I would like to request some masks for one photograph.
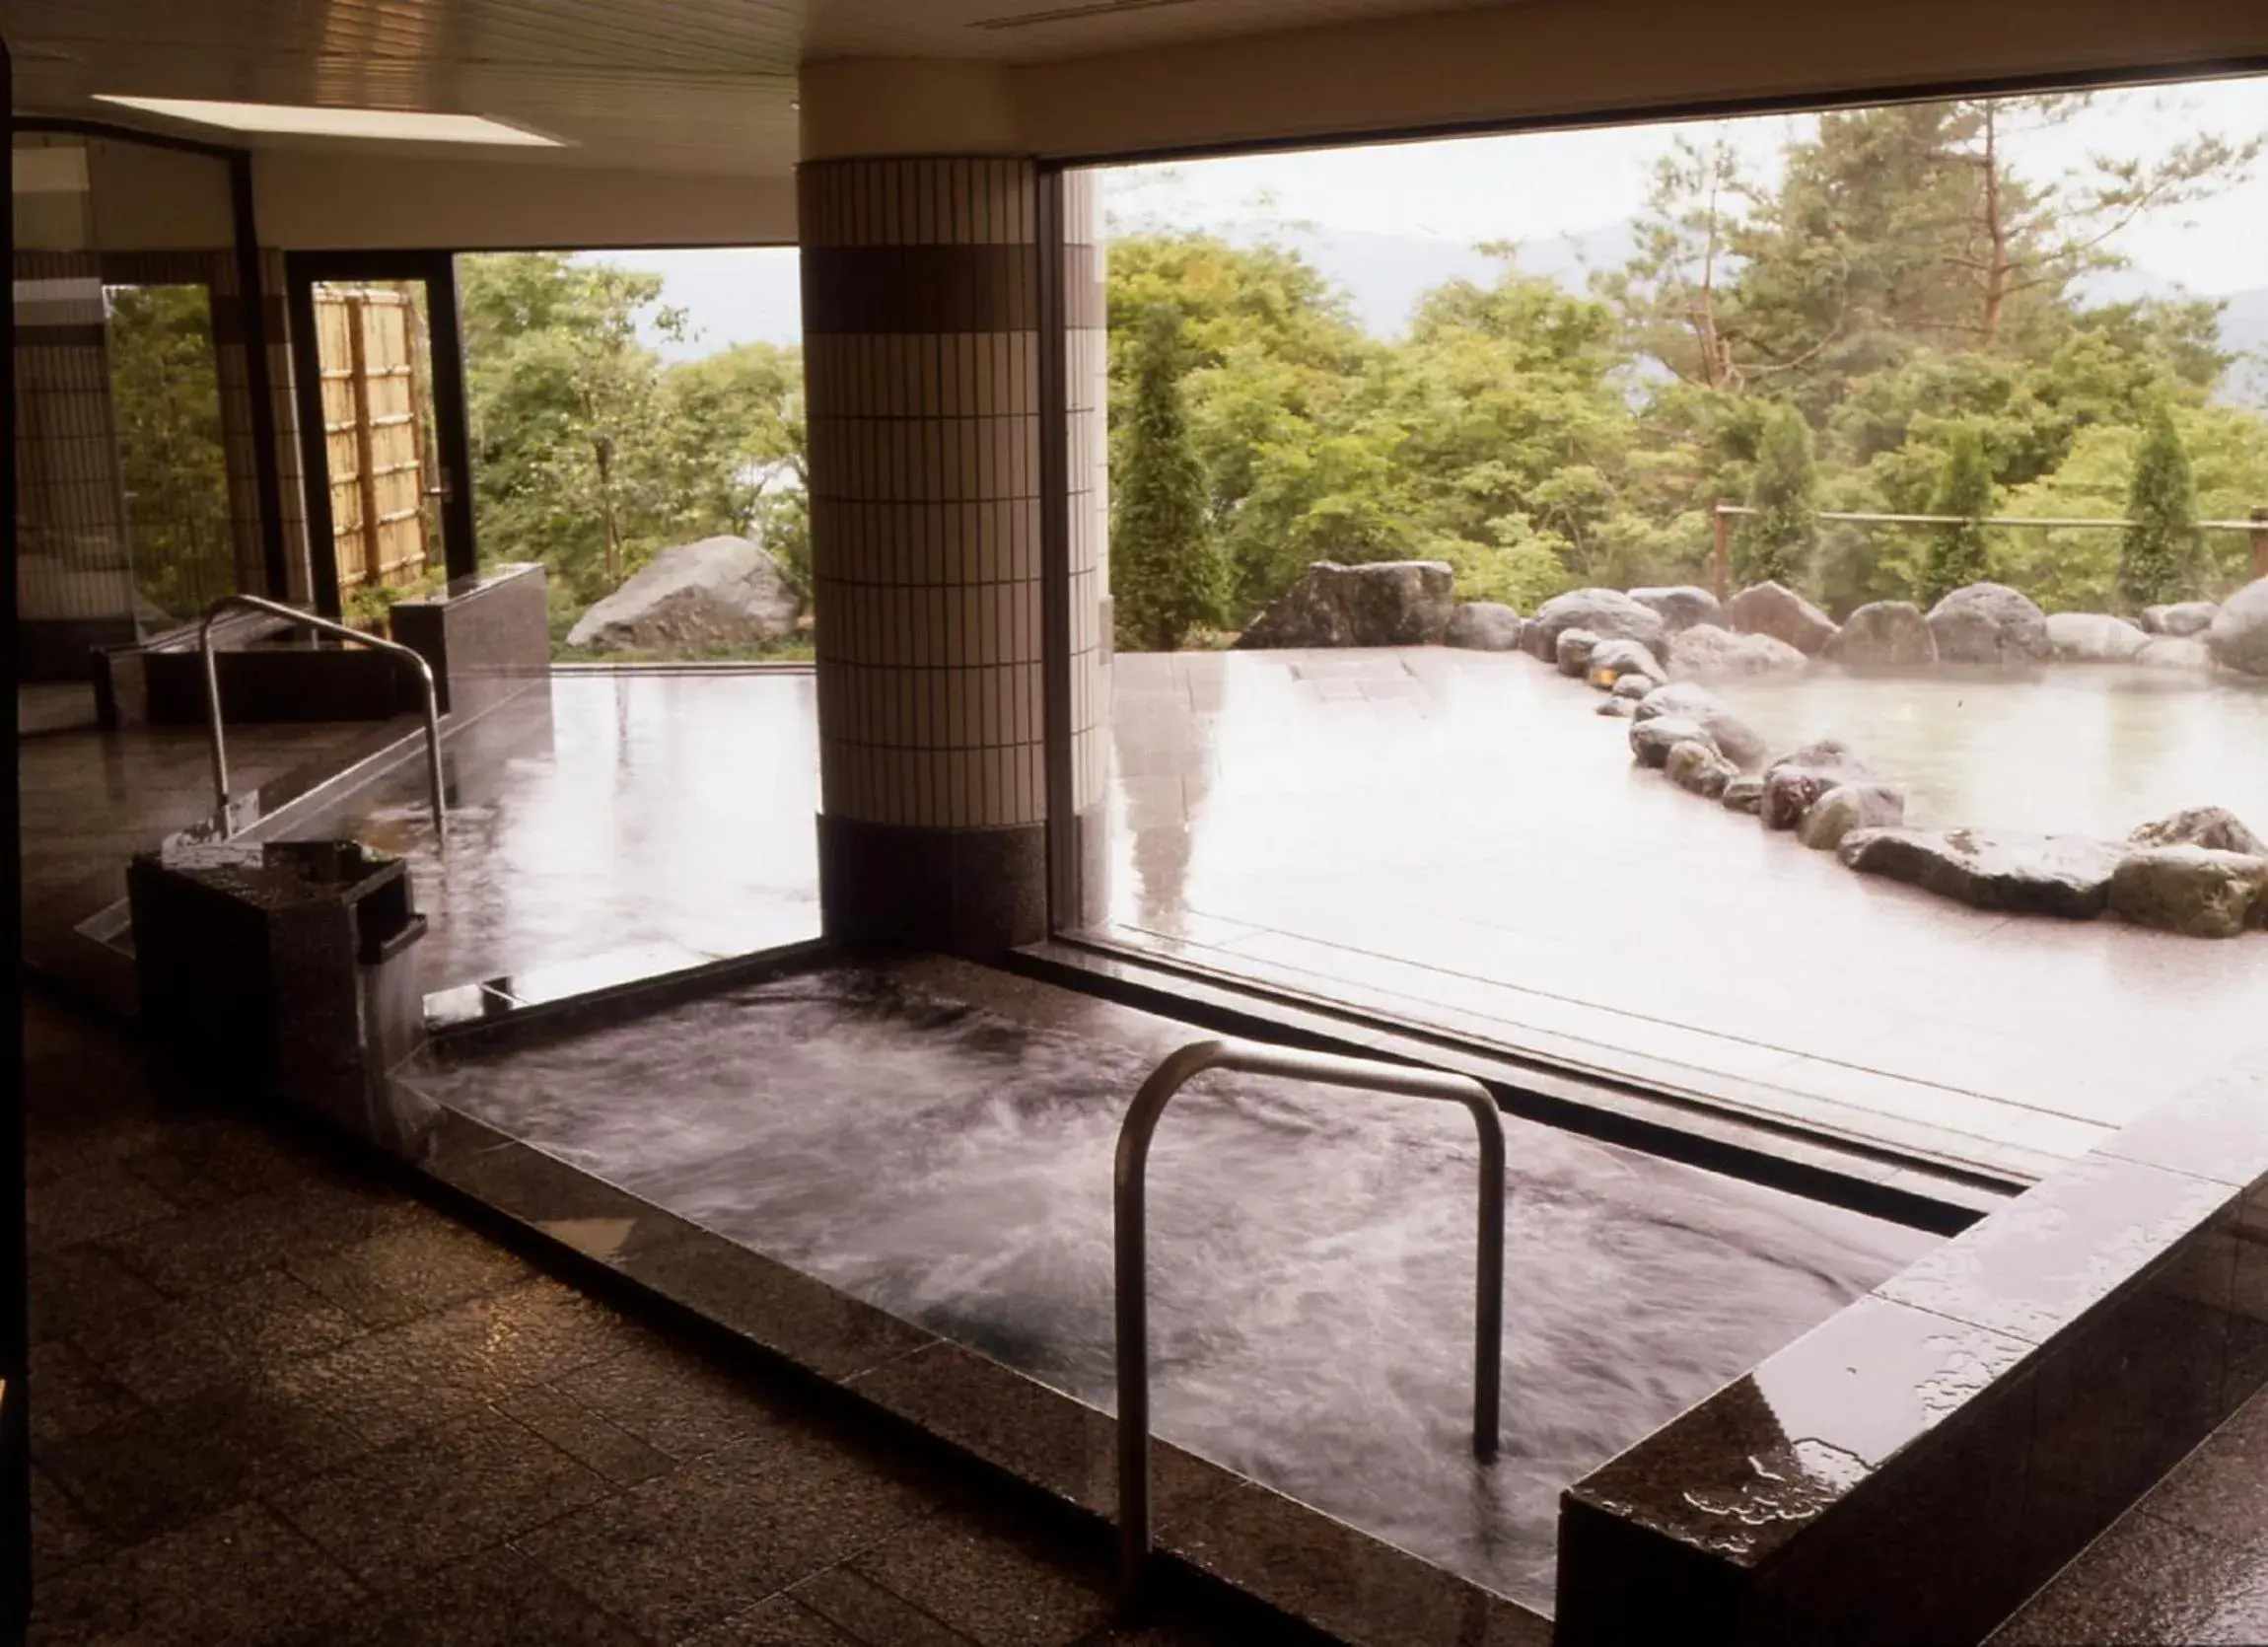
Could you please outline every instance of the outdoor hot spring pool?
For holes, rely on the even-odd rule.
[[[1820,669],[1784,677],[1717,682],[1712,687],[1778,751],[1826,735],[1855,745],[1885,777],[1907,787],[1909,822],[1925,826],[1968,826],[2121,838],[2139,824],[2193,805],[2220,805],[2268,832],[2268,681],[2246,682],[2225,673],[2206,680],[2185,672],[2112,666],[2066,666],[2028,677],[1992,675],[1865,676]]]
[[[1167,1438],[1524,1603],[1549,1610],[1559,1489],[1917,1257],[1935,1237],[1510,1118],[1503,1455],[1484,1468],[1469,1453],[1474,1136],[1460,1108],[1217,1073],[1195,1081],[1163,1119],[1150,1166],[1156,1427]],[[418,1076],[433,1095],[592,1174],[1105,1410],[1113,1403],[1110,1185],[1115,1135],[1127,1100],[1158,1055],[1197,1036],[1185,1026],[959,964],[918,960],[883,969],[827,968],[744,987],[556,1042],[474,1054]]]

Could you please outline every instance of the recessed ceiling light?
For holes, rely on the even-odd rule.
[[[557,139],[482,115],[379,108],[241,103],[97,94],[97,101],[240,132],[449,143],[523,146],[561,146]]]

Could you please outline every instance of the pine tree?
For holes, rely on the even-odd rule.
[[[1959,523],[1932,526],[1918,600],[1927,609],[1954,590],[1988,579],[1990,567],[1983,527],[1974,524],[1975,518],[1989,515],[1994,507],[1994,477],[1980,433],[1973,423],[1961,421],[1949,430],[1929,513],[1963,518]]]
[[[1220,547],[1209,526],[1205,473],[1189,432],[1181,382],[1184,348],[1180,321],[1162,306],[1145,315],[1136,344],[1134,388],[1113,468],[1110,575],[1118,646],[1125,650],[1173,651],[1182,645],[1194,627],[1218,619],[1226,581]]]
[[[2128,497],[2118,571],[2120,592],[2133,609],[2182,600],[2197,593],[2204,556],[2202,537],[2197,526],[2197,500],[2190,459],[2168,404],[2161,400],[2152,410],[2137,451]]]
[[[1757,512],[1748,518],[1742,536],[1742,580],[1750,584],[1770,580],[1794,587],[1807,571],[1818,537],[1817,482],[1810,427],[1799,409],[1782,403],[1767,410],[1759,444],[1757,465],[1748,495],[1749,506]]]

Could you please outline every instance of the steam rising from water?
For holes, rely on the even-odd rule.
[[[1217,1073],[1190,1084],[1160,1125],[1150,1172],[1155,1422],[1166,1437],[1509,1594],[1548,1609],[1558,1489],[1908,1262],[1931,1238],[1511,1119],[1504,1454],[1486,1469],[1469,1459],[1476,1154],[1470,1118],[1460,1108]],[[837,970],[752,987],[568,1041],[447,1070],[428,1083],[448,1101],[640,1195],[1102,1407],[1112,1405],[1110,1168],[1121,1111],[1155,1058],[1120,1045],[1028,1026],[866,973]]]

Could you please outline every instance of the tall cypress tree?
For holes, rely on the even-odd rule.
[[[1986,580],[1991,569],[1983,531],[1972,519],[1991,514],[1995,499],[1994,477],[1979,430],[1971,422],[1954,423],[1949,434],[1930,510],[1932,514],[1965,518],[1956,524],[1933,525],[1918,597],[1921,606],[1929,608],[1956,589]]]
[[[1227,581],[1220,548],[1209,524],[1205,473],[1189,432],[1181,381],[1185,354],[1178,316],[1161,305],[1144,316],[1136,346],[1134,391],[1113,471],[1110,576],[1117,643],[1122,650],[1174,651],[1197,625],[1218,619]]]
[[[2133,609],[2182,600],[2198,592],[2204,561],[2202,536],[2197,525],[2197,502],[2190,459],[2168,404],[2161,399],[2152,409],[2137,452],[2129,492],[2118,571],[2120,592]]]
[[[1742,537],[1742,579],[1749,584],[1771,580],[1793,587],[1803,578],[1816,544],[1818,532],[1817,481],[1810,426],[1800,410],[1793,405],[1775,404],[1766,410],[1748,503],[1757,512],[1748,518]]]

